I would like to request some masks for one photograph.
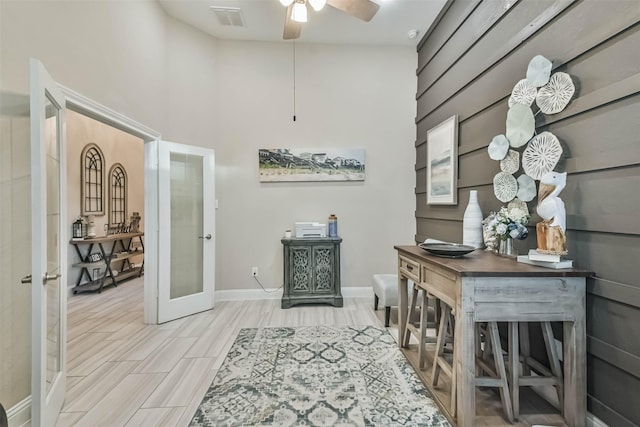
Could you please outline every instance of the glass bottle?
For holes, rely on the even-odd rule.
[[[328,223],[328,237],[336,237],[338,236],[337,231],[337,217],[334,213],[329,216]]]

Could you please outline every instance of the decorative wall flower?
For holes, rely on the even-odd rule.
[[[560,158],[563,151],[561,146],[557,137],[550,132],[543,132],[531,140],[524,151],[522,161],[524,172],[532,178],[539,180],[547,173],[553,170]]]
[[[552,75],[548,83],[539,89],[536,99],[536,103],[540,109],[540,111],[546,114],[554,114],[563,110],[569,103],[575,92],[575,87],[570,76],[567,73],[559,72]]]

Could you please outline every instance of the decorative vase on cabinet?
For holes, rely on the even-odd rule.
[[[477,190],[471,190],[469,196],[469,203],[464,213],[463,222],[463,244],[479,248],[483,247],[483,237],[482,226],[483,216],[478,201]]]

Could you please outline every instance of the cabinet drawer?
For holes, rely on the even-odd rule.
[[[418,262],[402,256],[399,256],[399,268],[401,273],[408,278],[412,279],[414,282],[419,283],[420,281],[420,265]]]
[[[451,307],[455,307],[457,279],[455,274],[439,268],[431,266],[422,266],[422,283],[429,293],[442,300]]]

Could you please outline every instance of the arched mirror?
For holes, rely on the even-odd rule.
[[[127,219],[127,190],[128,181],[126,171],[122,164],[116,163],[110,168],[109,175],[109,225],[114,226],[124,223]]]
[[[104,200],[104,156],[98,145],[91,143],[85,146],[81,154],[82,183],[81,202],[81,213],[83,216],[90,215],[105,215]]]

